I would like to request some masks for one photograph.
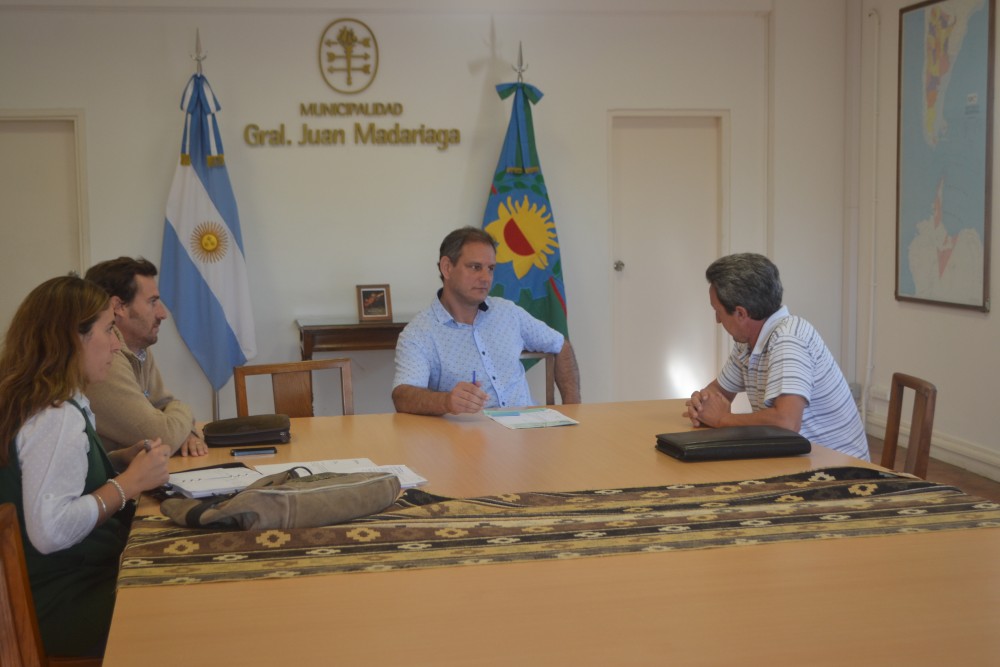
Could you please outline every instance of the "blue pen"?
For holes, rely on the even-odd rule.
[[[475,384],[476,382],[476,371],[474,370],[472,374],[472,383]]]

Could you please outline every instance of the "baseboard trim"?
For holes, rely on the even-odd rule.
[[[957,466],[996,481],[1000,481],[1000,452],[982,445],[948,435],[935,430],[932,434],[930,457]],[[867,415],[866,432],[875,437],[884,438],[886,423],[885,415]],[[909,424],[900,423],[900,445],[904,445],[909,433]]]

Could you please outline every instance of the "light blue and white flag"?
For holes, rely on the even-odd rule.
[[[182,338],[217,392],[232,376],[232,369],[256,355],[254,326],[238,212],[226,166],[216,112],[221,108],[203,74],[194,74],[188,82],[180,106],[186,113],[179,163],[176,169],[167,204],[159,284],[162,300],[170,310]]]

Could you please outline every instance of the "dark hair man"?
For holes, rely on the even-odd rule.
[[[128,446],[137,440],[158,438],[171,447],[171,452],[186,455],[207,455],[207,447],[195,428],[193,414],[189,406],[174,397],[165,388],[150,347],[157,342],[160,323],[167,318],[167,311],[160,298],[155,278],[158,269],[150,262],[142,258],[120,257],[99,263],[89,269],[85,277],[103,287],[109,293],[114,312],[115,332],[122,344],[121,348],[114,356],[110,373],[105,381],[88,387],[85,391],[96,417],[96,429],[108,451]]]
[[[761,424],[780,426],[799,432],[811,441],[864,460],[870,460],[866,434],[847,382],[821,337],[812,325],[801,317],[792,316],[782,304],[783,291],[777,266],[760,254],[742,253],[719,258],[708,267],[709,298],[717,320],[732,337],[736,344],[718,377],[702,390],[693,393],[683,414],[694,424],[715,427]],[[747,414],[731,413],[731,401],[741,391],[746,391],[754,412]]]
[[[440,246],[438,269],[443,285],[430,307],[416,316],[401,333],[396,348],[396,368],[392,396],[397,411],[418,414],[437,415],[479,412],[482,408],[534,405],[520,358],[521,351],[556,353],[555,378],[563,403],[580,403],[579,371],[572,347],[562,334],[532,316],[511,301],[489,295],[496,263],[496,242],[484,229],[465,227],[449,233]]]

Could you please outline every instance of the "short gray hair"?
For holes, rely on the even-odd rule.
[[[783,291],[778,269],[775,264],[763,255],[752,253],[740,253],[719,258],[710,265],[706,271],[706,279],[715,289],[718,300],[728,313],[732,314],[737,306],[743,306],[753,320],[765,320],[781,307]]]

